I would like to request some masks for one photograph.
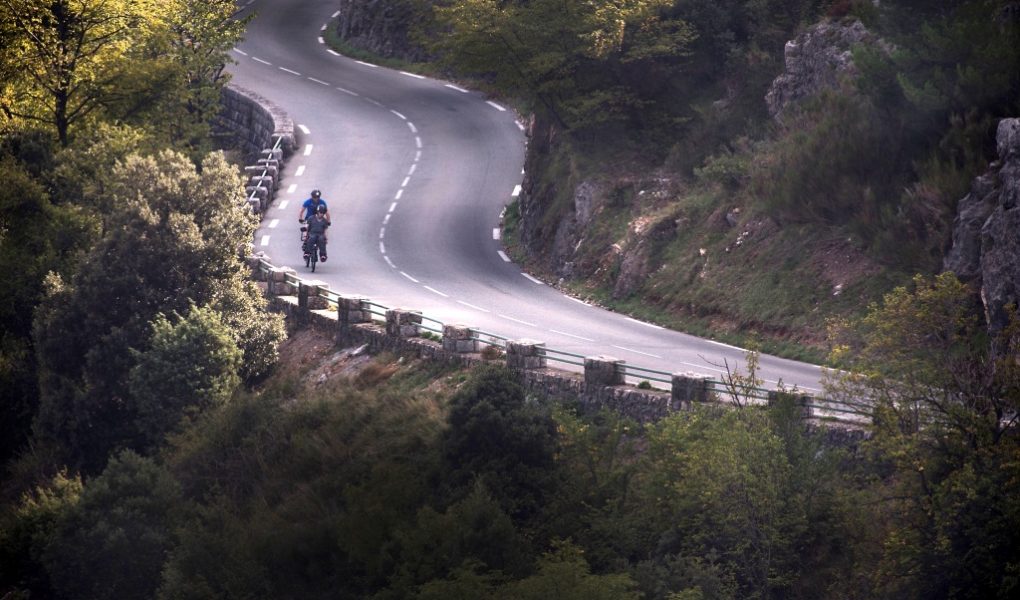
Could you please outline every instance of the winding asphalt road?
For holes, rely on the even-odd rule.
[[[334,292],[362,295],[389,307],[413,308],[444,323],[463,323],[510,338],[544,341],[548,347],[581,355],[610,355],[637,366],[669,372],[697,372],[718,378],[724,363],[743,366],[744,354],[741,349],[660,328],[575,300],[536,280],[507,259],[497,235],[501,211],[521,189],[526,140],[513,112],[479,94],[445,82],[365,64],[336,54],[322,42],[325,25],[337,16],[336,4],[329,0],[254,0],[242,5],[242,15],[255,10],[245,41],[234,49],[233,81],[270,99],[288,112],[299,128],[297,150],[282,175],[280,191],[256,235],[255,244],[278,265],[294,267],[300,275],[328,282]],[[298,241],[298,209],[312,188],[321,188],[332,216],[328,260],[312,275],[304,267]],[[817,366],[762,355],[761,374],[770,386],[781,380],[813,393],[819,389],[820,370]]]

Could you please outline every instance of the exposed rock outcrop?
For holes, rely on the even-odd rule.
[[[340,14],[337,25],[337,33],[341,39],[352,46],[389,58],[397,58],[410,61],[421,61],[427,57],[425,50],[412,40],[410,31],[413,25],[421,19],[425,10],[431,6],[430,0],[339,0],[339,10]]]
[[[970,193],[960,201],[957,216],[954,223],[953,243],[944,261],[944,268],[954,272],[961,280],[976,283],[979,287],[989,329],[993,332],[1001,330],[1008,322],[1007,306],[1020,302],[1020,198],[1020,118],[1000,120],[996,137],[999,160],[992,163],[986,173],[975,179]]]
[[[785,44],[785,71],[773,81],[765,97],[770,116],[780,121],[784,112],[793,105],[824,90],[837,88],[844,78],[857,76],[852,54],[853,49],[862,44],[876,45],[885,49],[888,45],[868,31],[861,21],[830,21],[819,23]]]

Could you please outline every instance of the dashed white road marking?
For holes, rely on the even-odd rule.
[[[415,283],[420,283],[419,281],[410,275],[403,271],[400,271],[400,274],[409,280]]]
[[[382,227],[379,232],[379,238],[382,239],[385,237],[385,227]]]
[[[394,211],[397,206],[398,203],[397,202],[393,202],[390,207],[388,212],[391,213]]]
[[[358,60],[354,61],[359,64],[373,68],[377,68],[379,66],[377,65],[366,62]]]
[[[486,101],[486,105],[487,104],[501,112],[505,112],[507,109],[504,107],[492,101]]]
[[[519,196],[522,190],[522,186],[520,185],[515,185],[515,186],[512,192],[511,196],[515,198]]]
[[[331,85],[327,82],[311,77],[307,77],[308,80],[321,85],[326,86]]]
[[[410,178],[410,176],[406,176],[402,182],[401,186],[402,188],[407,186],[409,182]]]
[[[302,165],[298,166],[295,172],[295,176],[298,177],[303,175],[305,170],[305,165]]]
[[[326,49],[328,50],[326,51],[335,56],[341,56],[340,53],[337,52],[331,49]]]
[[[253,60],[260,63],[271,66],[272,64],[270,62],[257,57],[252,57],[252,61]]]
[[[701,369],[719,372],[720,373],[726,373],[726,370],[719,368],[702,364],[693,363],[681,361],[681,365],[682,364],[693,367],[697,369]]]
[[[340,15],[340,11],[338,10],[331,15],[331,18],[335,19],[336,18]]]
[[[412,133],[417,133],[417,129],[414,124],[413,122],[408,121],[407,124],[409,128]]]
[[[327,29],[328,25],[328,23],[325,23],[321,26],[320,31],[324,31]]]
[[[320,44],[324,44],[325,42],[323,37],[321,36],[320,35],[317,39],[318,43]],[[325,27],[324,25],[323,27]]]
[[[662,357],[657,355],[637,350],[616,345],[612,345],[612,347],[622,350],[654,358],[661,359]]]
[[[469,91],[453,84],[445,84],[445,87],[449,88],[462,93],[469,93]]]
[[[313,145],[314,144],[306,144],[303,153],[304,156],[308,156],[312,153]]]
[[[511,259],[507,256],[505,252],[501,250],[496,251],[504,262],[511,262]]]
[[[293,183],[292,185],[291,183],[287,190],[287,193],[290,194],[294,193],[297,187],[297,183]]]
[[[522,273],[520,274],[529,280],[537,284],[544,285],[546,285],[541,281],[527,273]]]
[[[505,315],[501,314],[496,315],[500,317],[512,321],[533,327],[536,326],[532,323],[531,323]]]
[[[270,237],[269,235],[264,235],[261,237],[260,244],[262,246],[267,246],[269,245]]]
[[[235,47],[234,49],[233,47],[233,51],[243,56],[247,56],[249,55],[245,52]]]
[[[401,74],[407,76],[418,79],[425,79],[425,77],[421,75],[408,72],[404,71],[400,71]]]
[[[579,299],[570,296],[566,296],[568,299],[577,303],[587,306],[591,306],[590,304]]]
[[[277,68],[283,71],[294,75],[298,76],[302,75],[300,73],[291,69],[280,66],[280,67]]]
[[[492,233],[492,239],[495,240],[499,240],[500,238],[500,229],[498,228],[493,228]]]
[[[379,243],[380,252],[384,255],[386,254],[386,252],[384,244],[381,240]]]
[[[400,200],[402,196],[404,190],[402,188],[397,191],[395,196],[395,200]]]
[[[480,307],[469,303],[464,301],[458,300],[458,303],[468,307],[482,312],[489,313],[490,313],[490,311],[486,309]]]
[[[412,175],[415,171],[417,166],[417,164],[412,164],[408,172],[408,175]]]
[[[515,123],[520,131],[525,131],[525,127],[524,124],[519,121],[515,121]]]
[[[384,259],[388,265],[392,268],[396,268],[395,266],[387,255],[384,254]]]
[[[289,202],[288,200],[283,200],[279,202],[278,207],[280,210],[286,209]]]
[[[384,217],[383,221],[384,225],[388,223],[392,215],[392,213],[387,213]]]
[[[420,137],[419,136],[415,136],[415,143],[417,148],[420,149],[422,148],[422,142]]]
[[[450,297],[448,295],[437,290],[429,286],[425,285],[424,288],[442,297],[446,298]]]
[[[415,155],[414,162],[418,162],[420,159],[422,154],[420,150],[418,150]]]
[[[337,87],[336,89],[342,92],[353,96],[357,97],[361,96],[359,94],[353,91],[346,89],[342,87]]]
[[[299,129],[306,135],[310,134],[310,131],[308,127],[303,124],[298,124]]]
[[[399,118],[406,121],[407,117],[401,113],[395,110],[391,109],[390,112],[395,115]]]
[[[661,330],[664,329],[663,327],[653,324],[634,319],[630,317],[626,317],[626,320],[648,327]]]
[[[378,101],[373,99],[366,99],[367,102],[376,106],[381,107],[383,106],[381,102]]]
[[[553,333],[585,341],[591,342],[595,342],[595,340],[577,335],[557,330],[553,329],[548,330]]]
[[[268,228],[273,229],[277,227],[279,223],[279,219],[273,219],[268,223]]]

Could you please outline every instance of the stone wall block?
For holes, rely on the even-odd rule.
[[[794,398],[795,404],[799,407],[801,419],[808,420],[814,418],[814,410],[812,404],[813,398],[809,395],[798,394]],[[779,391],[772,390],[767,393],[767,402],[770,407],[778,402],[783,395]]]
[[[469,326],[453,324],[451,325],[444,325],[443,331],[442,348],[447,351],[461,353],[474,352],[478,351],[478,342],[472,338],[476,334]]]
[[[546,367],[545,344],[542,342],[524,339],[525,340],[508,340],[506,343],[506,353],[507,367],[511,369],[520,370],[538,369]]]
[[[673,374],[671,378],[671,402],[673,410],[688,410],[696,403],[708,402],[711,398],[710,389],[711,378],[702,374],[690,372]]]
[[[275,190],[276,186],[275,179],[268,175],[258,175],[250,177],[249,181],[249,185],[255,187],[263,187],[269,190]]]
[[[272,267],[267,275],[268,286],[268,290],[271,295],[284,295],[289,296],[295,294],[296,290],[295,286],[287,281],[287,275],[295,276],[297,272],[293,269],[288,267]]]
[[[415,337],[419,335],[422,318],[421,313],[417,311],[402,309],[391,309],[386,311],[386,334],[392,337],[401,338]]]
[[[584,378],[586,386],[606,386],[623,385],[625,381],[624,371],[621,367],[625,366],[625,361],[609,356],[594,356],[584,358]]]
[[[315,280],[300,280],[298,286],[298,301],[299,307],[309,310],[323,310],[327,308],[328,302],[325,296],[325,292],[329,290],[329,285],[323,281]]]

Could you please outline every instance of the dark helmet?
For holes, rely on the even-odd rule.
[[[318,189],[314,189],[311,193],[311,198],[316,200],[321,198],[321,191]]]
[[[318,214],[325,214],[327,210],[327,208],[325,205],[321,205],[316,208]]]

